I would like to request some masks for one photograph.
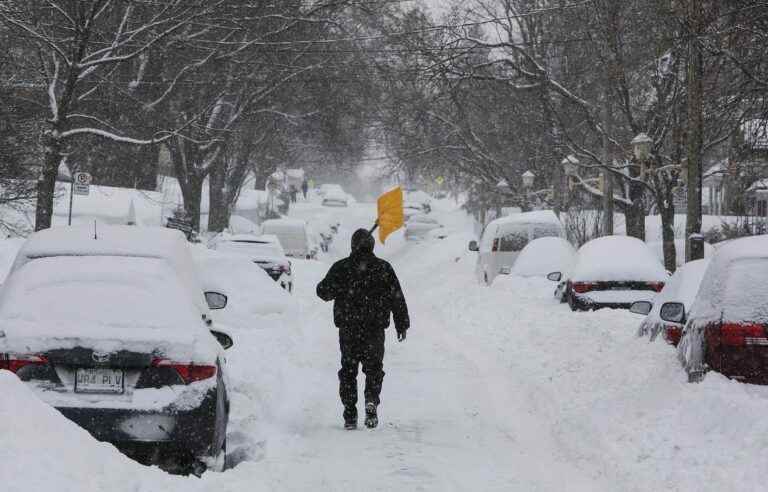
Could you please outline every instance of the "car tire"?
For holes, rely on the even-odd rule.
[[[224,440],[218,454],[214,456],[209,460],[208,471],[211,471],[220,473],[225,471],[226,467],[227,445],[227,441],[226,436]]]
[[[572,293],[568,293],[567,295],[566,293],[567,301],[567,302],[572,312],[580,311],[581,310],[575,298]]]
[[[291,281],[290,283],[289,281],[287,291],[290,293],[292,293],[292,289],[293,285]]]

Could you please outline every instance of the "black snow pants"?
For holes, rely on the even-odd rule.
[[[383,328],[373,330],[362,326],[347,326],[339,329],[339,337],[341,353],[341,368],[338,373],[340,384],[340,397],[346,413],[351,417],[356,416],[358,366],[362,363],[362,370],[366,377],[364,394],[366,403],[371,402],[378,406],[380,402],[380,394],[384,377],[383,364],[385,336],[385,332]]]

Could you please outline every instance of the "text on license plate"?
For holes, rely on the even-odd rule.
[[[116,393],[120,394],[124,392],[124,372],[120,370],[100,368],[80,368],[76,370],[75,392],[82,393]]]

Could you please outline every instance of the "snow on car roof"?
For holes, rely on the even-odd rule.
[[[561,222],[552,210],[542,210],[540,211],[533,211],[520,213],[502,217],[494,220],[488,224],[488,228],[492,225],[521,224],[536,223],[549,223],[561,226]]]
[[[582,281],[628,281],[665,282],[668,278],[666,271],[650,249],[644,242],[634,237],[622,236],[606,236],[589,241],[578,250],[575,266],[570,276],[571,280]]]
[[[99,256],[161,258],[169,262],[190,292],[193,299],[203,314],[208,312],[199,279],[190,255],[186,239],[180,231],[161,227],[118,226],[113,225],[81,225],[69,227],[57,227],[39,231],[30,236],[21,248],[11,269],[11,274],[27,263],[37,258],[64,256]]]
[[[262,222],[262,231],[269,230],[281,230],[301,228],[302,229],[306,228],[307,225],[305,220],[297,219],[284,218],[280,219],[272,219]]]
[[[429,203],[432,201],[432,197],[424,191],[420,190],[410,192],[406,192],[404,200],[407,201],[417,203]]]
[[[553,272],[565,272],[572,266],[576,255],[576,250],[568,241],[559,237],[541,237],[530,242],[523,248],[512,267],[512,274],[522,276],[545,276]]]
[[[723,319],[734,322],[745,321],[757,321],[768,322],[768,289],[765,289],[765,279],[768,275],[768,236],[762,235],[734,240],[724,245],[716,251],[702,281],[700,290],[692,307],[690,317],[701,323]]]
[[[150,351],[159,349],[166,355],[176,354],[188,357],[193,355],[206,356],[214,354],[198,342],[207,334],[199,313],[172,267],[163,259],[119,256],[59,256],[42,258],[28,262],[10,276],[0,295],[0,329],[7,335],[0,340],[0,350],[25,348],[33,351],[71,347],[62,345],[64,339],[72,346],[82,340],[94,341],[100,349],[113,350],[124,348],[126,343],[140,343]]]

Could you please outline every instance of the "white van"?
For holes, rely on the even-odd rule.
[[[530,241],[542,237],[565,237],[565,231],[562,224],[552,210],[545,210],[515,214],[497,219],[489,223],[485,228],[479,243],[475,241],[470,241],[469,250],[479,252],[476,267],[476,273],[480,282],[490,285],[503,268],[511,268],[520,252]]]
[[[261,228],[261,233],[265,235],[273,235],[277,237],[287,256],[291,257],[311,259],[315,257],[317,253],[317,248],[314,240],[311,236],[311,232],[306,222],[302,220],[292,219],[271,219],[262,223]]]

